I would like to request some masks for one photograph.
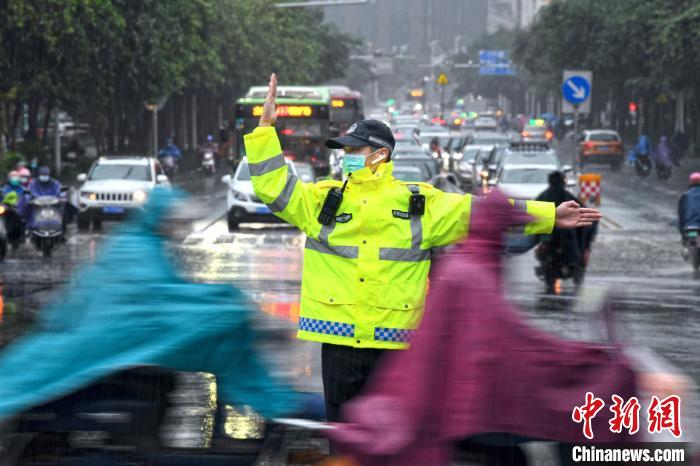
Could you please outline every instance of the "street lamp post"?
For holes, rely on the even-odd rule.
[[[167,97],[164,97],[155,102],[144,102],[144,107],[152,113],[152,152],[154,157],[157,157],[158,153],[158,111],[164,107],[167,101]]]
[[[145,108],[152,113],[152,155],[156,158],[158,151],[157,152],[158,143],[158,116],[157,114],[160,106],[156,103],[145,103]]]
[[[56,175],[60,176],[62,166],[61,153],[61,143],[59,110],[56,108],[55,115],[55,120],[54,143],[54,149],[55,165]]]

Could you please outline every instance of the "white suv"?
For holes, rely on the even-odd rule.
[[[256,195],[253,189],[251,177],[247,158],[244,157],[238,166],[233,176],[229,175],[222,176],[222,182],[229,185],[227,197],[227,203],[228,211],[227,218],[229,233],[238,229],[240,223],[249,222],[283,222],[270,211],[270,210]],[[286,160],[287,166],[291,173],[298,176],[295,165],[290,160]]]
[[[171,186],[159,161],[154,158],[143,156],[102,156],[94,162],[88,174],[78,174],[78,181],[82,183],[78,195],[79,212],[77,217],[78,229],[87,230],[92,222],[94,228],[100,228],[103,220],[121,219],[131,210],[142,209],[151,190],[156,186]]]

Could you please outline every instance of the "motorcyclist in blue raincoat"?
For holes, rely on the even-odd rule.
[[[652,147],[651,142],[649,138],[646,134],[641,134],[639,138],[637,143],[630,153],[628,159],[629,164],[633,164],[637,157],[642,156],[650,156],[652,151]]]
[[[179,160],[182,156],[181,152],[177,146],[173,142],[171,138],[167,138],[165,142],[165,147],[161,148],[157,157],[162,158],[167,156],[171,156]]]
[[[51,177],[50,170],[49,168],[44,166],[39,168],[38,173],[38,177],[29,185],[29,191],[32,197],[50,196],[61,197],[61,183]]]
[[[693,172],[689,177],[689,189],[679,198],[678,205],[679,231],[683,235],[687,227],[700,227],[700,172]]]
[[[51,197],[64,198],[61,183],[51,177],[50,169],[45,166],[39,167],[37,179],[36,177],[29,186],[29,197],[34,198],[49,196]],[[34,223],[34,214],[31,203],[28,207],[29,223],[29,227],[33,229]],[[66,207],[64,210],[64,229],[71,218],[73,212]]]

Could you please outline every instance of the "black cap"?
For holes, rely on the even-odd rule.
[[[368,120],[361,120],[352,125],[344,135],[334,138],[326,140],[325,144],[327,148],[336,149],[341,149],[344,147],[351,147],[372,146],[386,148],[393,152],[395,144],[395,139],[389,127],[384,123],[378,120],[366,119]]]

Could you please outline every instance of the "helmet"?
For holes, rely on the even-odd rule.
[[[8,173],[8,179],[16,178],[20,178],[20,174],[18,171],[14,170]]]
[[[692,186],[700,186],[700,172],[694,172],[690,174],[689,179],[689,185]]]
[[[23,178],[30,178],[31,176],[31,172],[28,168],[24,167],[23,167],[18,170],[18,172],[20,177]]]
[[[39,168],[38,173],[40,175],[50,175],[50,171],[49,167],[45,166],[43,166]]]

